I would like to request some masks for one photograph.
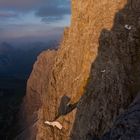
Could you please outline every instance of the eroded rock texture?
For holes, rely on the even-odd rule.
[[[119,140],[117,139],[126,140],[139,140],[140,138],[140,92],[139,92],[135,99],[132,103],[128,108],[128,110],[123,113],[118,117],[117,118],[110,131],[101,138],[101,140]],[[94,138],[92,139],[94,140]]]
[[[103,29],[100,36],[99,41],[98,55],[92,65],[91,72],[89,76],[89,81],[84,95],[81,99],[79,104],[75,122],[71,135],[71,140],[87,140],[95,136],[99,138],[111,129],[116,118],[120,114],[126,110],[128,106],[132,101],[136,94],[140,89],[140,6],[139,1],[127,1],[127,4],[120,10],[116,14],[114,20],[114,24],[111,30]],[[134,139],[138,140],[132,136],[129,139],[127,135],[127,138],[125,137],[120,138],[121,140]],[[125,25],[128,25],[132,28],[126,28]],[[113,138],[110,140],[115,140],[119,138]],[[134,9],[134,5],[138,7]],[[134,137],[135,133],[132,132]]]
[[[38,58],[35,64],[34,65],[33,70],[28,81],[27,86],[27,94],[23,102],[20,113],[20,118],[21,130],[19,130],[19,137],[18,135],[16,139],[19,140],[35,140],[38,132],[38,128],[40,128],[41,123],[39,122],[43,122],[42,119],[42,115],[40,110],[43,104],[43,102],[45,99],[45,95],[43,91],[45,91],[45,89],[49,87],[48,86],[51,70],[52,72],[52,67],[54,63],[54,60],[56,55],[56,51],[54,50],[50,50],[48,51],[44,51]]]
[[[135,94],[139,89],[140,83],[139,79],[140,73],[139,63],[140,63],[139,55],[140,35],[139,1],[133,0],[86,0],[72,0],[72,17],[71,26],[65,29],[63,40],[59,49],[55,52],[46,52],[41,55],[35,66],[28,82],[27,90],[27,94],[24,101],[25,114],[27,127],[29,128],[28,134],[24,131],[23,136],[27,135],[26,140],[83,140],[87,140],[92,136],[100,137],[108,131],[113,126],[113,122],[119,114],[125,110],[131,102],[135,96]],[[68,105],[74,105],[79,101],[78,110],[75,119],[75,114],[76,110],[73,110],[67,114],[60,111],[62,115],[57,119],[60,110],[61,100],[65,95],[71,100],[65,103]],[[64,129],[60,130],[44,125],[45,120],[52,121],[56,118],[62,125]],[[74,119],[75,120],[74,127],[73,125]]]

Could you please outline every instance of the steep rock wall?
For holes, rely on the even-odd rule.
[[[38,78],[34,72],[29,79],[27,90],[27,95],[25,101],[28,107],[24,106],[27,111],[27,122],[31,122],[33,119],[32,113],[36,111],[37,116],[36,129],[36,134],[32,130],[29,135],[35,135],[36,140],[66,140],[70,139],[70,134],[75,118],[75,110],[66,115],[61,116],[57,119],[62,125],[64,129],[60,130],[44,125],[44,121],[48,120],[52,121],[56,118],[61,99],[64,95],[70,97],[70,104],[73,104],[77,102],[83,94],[86,86],[88,87],[86,93],[80,102],[78,113],[76,117],[75,125],[71,135],[73,140],[82,140],[87,133],[91,130],[95,131],[95,134],[100,135],[106,131],[111,126],[112,122],[112,115],[103,120],[107,122],[105,128],[101,127],[101,130],[99,130],[100,126],[99,121],[95,125],[95,127],[93,127],[96,121],[92,120],[93,114],[97,111],[99,106],[104,106],[104,102],[106,102],[106,98],[103,99],[102,105],[99,104],[98,99],[98,94],[101,95],[108,92],[112,93],[115,90],[109,87],[114,86],[116,90],[116,95],[119,94],[123,98],[117,100],[114,108],[121,108],[121,105],[117,105],[118,101],[124,98],[123,94],[125,87],[123,84],[128,77],[127,77],[123,67],[123,64],[127,61],[131,61],[128,59],[124,59],[124,62],[120,63],[120,59],[122,60],[123,57],[128,57],[128,55],[124,56],[122,52],[125,52],[125,50],[120,48],[117,53],[122,53],[121,58],[119,58],[116,56],[117,46],[123,46],[124,41],[120,39],[121,43],[116,39],[117,35],[113,33],[103,32],[103,29],[111,30],[113,25],[114,30],[119,28],[114,25],[114,20],[116,13],[124,7],[128,2],[127,0],[116,0],[118,1],[110,0],[90,0],[82,1],[72,0],[72,17],[71,26],[65,29],[63,41],[61,42],[61,46],[55,55],[55,57],[50,70],[47,70],[49,66],[45,67],[39,72],[38,72],[40,76]],[[122,24],[119,29],[125,30],[124,28],[126,21],[130,21],[128,17]],[[33,87],[31,83],[38,79],[39,78],[41,82],[34,86]],[[92,63],[96,62],[99,57],[99,59],[96,68],[91,67]],[[85,124],[89,126],[88,130],[84,125],[84,121],[86,121],[86,118],[89,119]],[[113,112],[113,117],[115,118],[118,111],[110,110],[115,112]],[[97,106],[94,102],[95,97],[91,97],[96,95],[97,99]],[[38,103],[39,100],[41,100],[41,105],[35,107]],[[125,100],[131,100],[131,97],[127,96]],[[28,88],[31,84],[32,90],[28,90]],[[90,121],[91,119],[93,123],[90,128]],[[31,98],[37,97],[33,102]],[[120,103],[122,104],[127,106],[128,103]],[[38,89],[40,89],[37,93],[33,93]],[[99,114],[99,120],[103,113]],[[91,110],[94,105],[96,109]],[[44,57],[43,60],[47,60],[49,59]],[[118,86],[121,90],[118,93]],[[120,22],[121,18],[116,20]],[[110,96],[110,94],[107,95],[111,97],[114,98],[114,96]],[[128,9],[132,9],[128,5]],[[95,92],[93,87],[96,87]],[[137,19],[133,20],[137,22]],[[104,74],[104,68],[106,71]],[[111,73],[107,72],[111,70]],[[120,78],[124,76],[124,79]],[[113,82],[115,86],[111,84]],[[95,94],[92,94],[93,90]],[[101,37],[101,32],[103,34]],[[116,47],[111,47],[114,45]],[[49,81],[48,78],[48,74],[49,76]],[[119,30],[117,33],[119,34]],[[46,52],[46,56],[48,55]],[[38,63],[38,67],[40,67]]]
[[[25,98],[21,107],[20,115],[19,116],[19,120],[21,129],[19,131],[19,137],[18,135],[16,139],[19,140],[34,140],[36,139],[36,135],[40,122],[38,121],[42,118],[40,115],[39,111],[43,104],[44,97],[43,93],[45,87],[46,89],[48,86],[49,81],[50,77],[50,73],[51,73],[54,62],[55,57],[57,53],[55,50],[49,50],[41,53],[38,57],[36,62],[33,67],[33,70],[28,80],[27,85],[27,93]]]
[[[103,29],[100,36],[99,40],[98,55],[92,65],[91,70],[89,77],[89,82],[87,85],[86,90],[84,95],[81,99],[78,105],[78,109],[74,126],[71,135],[71,140],[90,140],[93,136],[100,137],[111,129],[115,120],[117,116],[124,112],[130,104],[135,96],[140,90],[140,66],[139,68],[140,62],[140,1],[132,1],[128,0],[122,9],[117,12],[114,18],[114,22],[113,26],[111,30]],[[120,139],[125,140],[130,139],[128,138],[122,136]],[[118,137],[113,137],[109,140],[114,140]],[[121,3],[125,2],[122,0]],[[130,27],[128,29],[127,25]],[[133,135],[134,137],[134,133],[132,131]]]

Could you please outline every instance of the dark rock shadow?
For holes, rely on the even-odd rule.
[[[137,96],[136,96],[134,101],[132,102],[128,108],[128,110],[127,110],[118,117],[117,118],[114,123],[112,128],[111,128],[109,132],[104,135],[103,136],[100,140],[119,140],[117,139],[126,140],[139,140],[140,138],[140,91]]]
[[[99,41],[98,55],[96,59],[93,63],[91,69],[88,82],[85,91],[85,93],[80,100],[78,104],[76,117],[72,132],[71,133],[71,140],[90,140],[89,136],[91,136],[91,140],[95,140],[94,136],[96,135],[97,138],[101,138],[104,134],[106,135],[102,140],[106,137],[106,140],[126,140],[129,138],[119,137],[111,137],[109,132],[113,125],[113,124],[117,117],[125,111],[136,96],[136,95],[140,90],[140,0],[128,0],[128,1],[124,8],[117,12],[114,19],[114,24],[111,30],[103,29],[100,36]],[[130,138],[134,137],[136,131],[132,130],[130,125],[129,128],[133,131],[129,134]],[[140,122],[136,126],[140,128]],[[140,130],[138,128],[138,132],[140,135]],[[138,115],[139,119],[140,121],[140,116]],[[140,136],[136,139],[140,139]],[[123,133],[124,135],[127,133]]]
[[[77,102],[73,104],[70,104],[71,99],[69,99],[71,98],[65,95],[61,98],[60,105],[59,106],[57,115],[54,120],[58,119],[60,116],[64,116],[71,112],[72,111],[76,108],[78,103]]]

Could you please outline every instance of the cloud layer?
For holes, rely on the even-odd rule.
[[[53,0],[55,1],[48,0],[48,5],[41,7],[36,13],[36,15],[42,17],[42,21],[46,22],[50,22],[58,20],[61,20],[64,16],[65,15],[69,15],[70,13],[70,1],[68,0]]]
[[[0,12],[0,18],[14,18],[18,16],[19,15],[13,12]]]
[[[34,36],[34,34],[39,35],[37,36],[42,36],[46,34],[50,34],[50,31],[47,30],[51,28],[51,33],[53,29],[56,30],[56,28],[62,28],[67,25],[68,25],[71,12],[70,9],[70,0],[0,0],[0,34],[3,34],[0,37],[1,40],[2,36],[5,38],[9,38],[25,36]],[[56,34],[61,32],[62,34],[62,30],[60,31],[55,31]],[[46,31],[43,34],[42,31]]]
[[[59,20],[63,19],[64,15],[70,15],[70,0],[0,0],[0,9],[5,11],[5,10],[10,11],[16,12],[24,14],[34,11],[35,15],[36,16],[42,18],[41,22],[42,21],[49,22],[54,22],[55,20]],[[11,16],[15,16],[10,13],[9,13],[6,14],[6,12],[4,13],[0,11],[0,16],[3,17],[8,17],[8,14],[10,18],[10,15],[11,14]]]

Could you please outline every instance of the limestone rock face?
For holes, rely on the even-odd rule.
[[[33,70],[27,83],[27,93],[25,98],[24,99],[22,107],[21,106],[20,117],[21,131],[22,133],[16,139],[23,140],[21,139],[26,140],[28,139],[35,140],[38,127],[39,123],[40,123],[39,120],[43,117],[41,116],[40,115],[40,111],[39,111],[43,104],[44,98],[45,98],[45,94],[44,95],[43,91],[45,92],[45,88],[49,87],[48,86],[49,81],[50,77],[50,72],[51,74],[53,63],[54,65],[54,60],[56,55],[56,51],[54,50],[50,50],[48,51],[44,51],[38,58],[35,64],[34,65]]]
[[[30,130],[28,140],[66,140],[70,139],[75,140],[86,140],[89,135],[93,135],[101,136],[111,128],[113,120],[125,109],[132,100],[134,95],[138,90],[140,80],[138,77],[140,74],[138,66],[140,62],[139,59],[139,14],[136,2],[140,2],[135,0],[131,1],[123,0],[78,0],[72,0],[72,20],[69,28],[65,28],[63,40],[61,43],[60,48],[56,51],[44,52],[39,58],[35,65],[32,73],[28,81],[27,90],[27,94],[24,101],[25,114],[26,118],[26,124],[31,127]],[[59,108],[61,103],[61,99],[65,96],[71,101],[65,102],[67,106],[75,104],[79,102],[78,107],[78,111],[75,118],[76,109],[63,116],[57,117]],[[62,130],[44,125],[45,120],[52,121],[56,119],[62,124],[63,128]]]

